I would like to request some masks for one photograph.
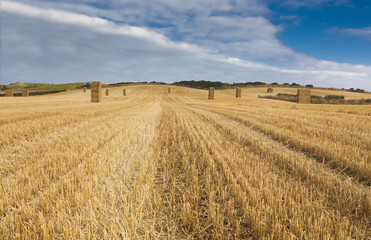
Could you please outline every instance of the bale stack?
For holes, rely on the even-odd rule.
[[[102,100],[102,83],[98,81],[93,81],[91,84],[91,102],[101,102]]]
[[[168,94],[172,93],[171,92],[171,88],[168,88]]]
[[[86,87],[84,87],[83,90],[84,94],[86,91]]]
[[[123,96],[126,96],[126,89],[123,89]]]
[[[267,93],[273,93],[273,88],[268,88],[267,91]]]
[[[298,89],[297,96],[297,103],[300,104],[310,104],[311,102],[311,98],[310,93],[311,95],[310,89],[302,88],[300,89]]]
[[[241,88],[236,88],[236,98],[241,98],[241,94],[242,92]]]
[[[11,89],[6,89],[5,94],[6,97],[13,97],[13,90]]]
[[[106,89],[106,96],[109,96],[109,89]]]
[[[22,93],[23,98],[24,97],[28,97],[29,95],[29,90],[23,90]]]
[[[209,87],[209,91],[208,98],[209,100],[213,100],[214,98],[214,94],[215,88],[213,87]]]

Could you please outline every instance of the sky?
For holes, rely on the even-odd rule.
[[[360,88],[371,92],[371,1],[331,0],[191,0],[184,1],[172,0],[19,0],[1,0],[0,5],[1,10],[0,37],[0,84],[8,84],[14,82],[55,83],[101,81],[105,83],[145,81],[172,82],[184,80],[203,80],[229,82],[267,82],[310,84],[322,87],[351,88]]]

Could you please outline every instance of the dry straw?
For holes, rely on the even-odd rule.
[[[86,91],[86,87],[84,87],[83,90],[84,94]]]
[[[23,90],[22,93],[23,98],[24,97],[28,97],[29,95],[29,90]]]
[[[236,98],[241,98],[241,92],[242,92],[241,88],[236,88]]]
[[[106,96],[109,96],[109,89],[106,89]]]
[[[98,81],[93,81],[91,84],[91,102],[101,102],[102,100],[102,83]]]
[[[273,93],[273,88],[268,88],[267,91],[267,93]]]
[[[123,96],[126,96],[126,89],[123,89]]]
[[[300,104],[310,104],[311,102],[311,95],[310,97],[311,92],[310,89],[302,88],[300,89],[298,89],[297,96],[297,103]]]
[[[13,90],[11,89],[6,89],[5,94],[6,97],[13,97]]]
[[[168,88],[168,94],[172,93],[171,92],[171,88]]]
[[[209,87],[209,91],[208,98],[209,100],[213,100],[214,98],[214,94],[215,88],[213,87]]]

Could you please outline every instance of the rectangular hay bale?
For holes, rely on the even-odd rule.
[[[310,104],[311,102],[311,93],[310,89],[304,88],[300,88],[299,90],[298,88],[297,95],[297,103],[300,104]]]
[[[123,89],[123,96],[126,96],[126,89]]]
[[[242,89],[240,88],[236,88],[236,98],[241,98]]]
[[[6,89],[5,92],[5,96],[8,97],[13,97],[14,95],[13,94],[13,90],[11,89]]]
[[[214,98],[214,94],[215,88],[213,87],[209,87],[209,91],[208,98],[209,100],[213,100]]]
[[[273,88],[268,88],[267,91],[267,93],[273,93]]]
[[[28,97],[29,95],[29,90],[23,90],[22,93],[23,98],[24,97]]]
[[[102,100],[102,83],[98,81],[93,81],[91,84],[91,102],[101,102]]]

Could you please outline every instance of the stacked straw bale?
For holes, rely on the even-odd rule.
[[[213,87],[209,87],[209,91],[208,98],[209,100],[213,100],[214,98],[214,94],[215,88]]]
[[[29,90],[23,90],[22,93],[23,98],[24,97],[28,97],[29,95]]]
[[[236,98],[241,98],[241,92],[242,92],[241,88],[236,88]]]
[[[273,88],[268,88],[267,91],[267,93],[273,93]]]
[[[102,100],[102,83],[98,81],[93,81],[91,84],[91,102],[101,102]]]
[[[13,94],[13,90],[11,89],[6,89],[5,94],[6,97],[13,97],[14,95]]]
[[[297,103],[300,104],[310,104],[311,102],[311,93],[310,89],[304,88],[300,88],[302,89],[298,89],[297,96]]]

